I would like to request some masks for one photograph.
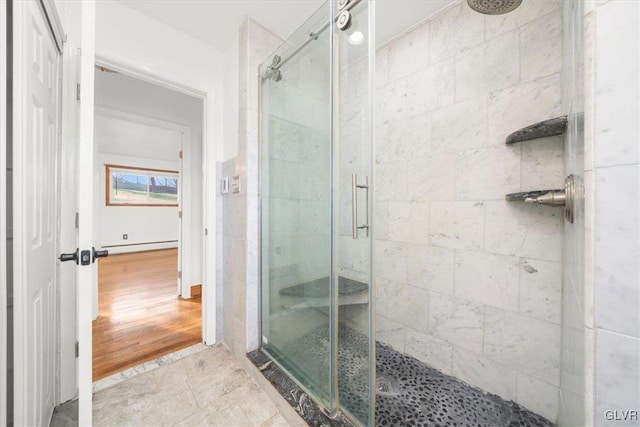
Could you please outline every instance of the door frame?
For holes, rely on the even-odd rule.
[[[14,424],[19,425],[24,422],[25,413],[30,409],[23,406],[27,399],[20,397],[25,391],[22,380],[23,364],[25,358],[23,345],[15,345],[20,342],[16,337],[24,338],[26,336],[23,316],[26,302],[23,279],[25,266],[22,250],[27,240],[24,234],[24,219],[21,212],[24,195],[21,189],[24,184],[21,174],[13,174],[13,199],[18,201],[12,205],[13,217],[13,282],[14,322],[13,326],[14,346]],[[25,117],[22,113],[24,108],[26,80],[23,64],[27,49],[20,48],[27,42],[24,36],[24,19],[28,6],[26,2],[13,2],[12,11],[13,32],[12,67],[13,84],[11,89],[13,94],[12,101],[13,120],[12,135],[13,154],[12,163],[14,170],[26,170],[26,162],[22,148],[25,137],[23,130]],[[64,76],[63,61],[64,30],[53,0],[32,0],[38,6],[47,25],[58,53],[58,63],[59,71],[57,84],[59,88],[58,113],[58,129],[55,153],[56,195],[53,209],[57,218],[60,211],[60,168],[62,132],[62,84]],[[58,401],[59,389],[58,385],[59,343],[54,337],[56,349],[54,358],[53,399],[55,405]],[[58,294],[60,288],[59,265],[56,265],[54,276],[54,294]],[[56,221],[54,235],[54,248],[59,249],[60,235],[59,221]],[[60,325],[58,300],[56,296],[54,311],[55,324],[54,330],[58,330]]]
[[[213,93],[194,88],[190,85],[161,74],[142,66],[141,64],[129,63],[95,53],[95,64],[99,65],[128,76],[200,99],[203,103],[202,116],[202,191],[203,209],[202,216],[203,220],[201,234],[203,243],[202,266],[202,333],[204,344],[211,345],[216,343],[216,290],[217,286],[215,274],[216,269],[207,268],[208,265],[215,265],[215,224],[216,202],[217,195],[215,189],[216,170],[215,157],[215,147],[208,147],[207,142],[212,130],[207,127],[208,122],[207,118],[210,109],[215,108],[213,104]]]
[[[94,133],[94,77],[95,67],[94,63],[96,32],[96,0],[86,0],[81,3],[80,21],[80,44],[79,91],[76,95],[80,103],[77,117],[78,135],[76,175],[79,183],[76,188],[78,220],[78,231],[77,248],[82,251],[91,249],[94,243],[93,222],[93,206],[94,202],[92,197],[81,197],[81,195],[93,196],[93,162],[94,150],[93,145]],[[96,271],[94,265],[76,266],[76,294],[78,358],[77,380],[78,396],[78,425],[92,425],[93,402],[92,361],[92,294]],[[89,176],[81,176],[85,172]]]
[[[205,232],[202,237],[203,241],[203,257],[208,261],[203,265],[202,310],[204,344],[211,345],[216,343],[216,263],[216,203],[217,199],[216,184],[216,148],[212,141],[220,141],[221,129],[222,103],[218,96],[218,88],[211,87],[205,83],[198,89],[182,81],[183,76],[172,76],[171,71],[160,66],[149,66],[138,62],[137,58],[124,59],[120,54],[104,55],[96,54],[96,0],[84,0],[82,4],[81,23],[81,72],[82,100],[80,105],[79,122],[80,136],[79,158],[91,158],[93,150],[93,125],[94,79],[93,75],[95,64],[99,63],[115,71],[202,99],[203,103],[203,162],[203,223]],[[78,334],[80,345],[80,353],[78,375],[79,409],[79,425],[90,425],[92,420],[92,391],[91,354],[92,350],[91,305],[91,286],[81,286],[82,282],[89,283],[94,279],[81,272],[78,276]],[[91,219],[80,215],[79,248],[92,247]],[[91,212],[86,202],[80,201],[80,211]],[[79,194],[90,194],[82,191],[86,186],[79,189]]]
[[[7,295],[6,289],[7,257],[6,249],[7,229],[7,216],[6,191],[4,196],[0,198],[0,375],[0,425],[7,425],[7,397],[6,393],[7,387],[7,350]],[[6,189],[7,181],[7,164],[6,160],[7,148],[7,128],[6,124],[7,112],[7,64],[8,46],[6,34],[7,22],[7,4],[6,0],[0,0],[0,28],[4,29],[0,31],[0,95],[0,142],[0,189]]]

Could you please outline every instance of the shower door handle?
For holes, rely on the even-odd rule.
[[[369,192],[368,177],[365,177],[365,184],[358,184],[357,173],[352,173],[352,239],[358,239],[358,230],[362,229],[366,230],[367,238],[369,235]],[[358,189],[364,189],[366,192],[366,213],[365,224],[358,226]]]
[[[352,239],[358,239],[357,230],[357,217],[358,213],[357,200],[357,174],[352,172],[352,192],[351,190],[352,196]]]

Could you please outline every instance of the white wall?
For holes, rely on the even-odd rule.
[[[204,175],[203,179],[207,184],[207,193],[204,198],[207,214],[203,221],[204,226],[210,230],[209,237],[204,239],[204,250],[199,253],[206,253],[207,261],[203,267],[204,277],[203,301],[206,307],[212,307],[211,312],[204,311],[204,333],[206,342],[211,343],[215,341],[215,318],[213,311],[215,303],[215,289],[216,256],[215,235],[216,213],[215,204],[217,183],[215,179],[216,158],[222,157],[224,128],[223,72],[224,68],[223,57],[221,52],[203,43],[149,17],[127,7],[116,1],[99,1],[97,5],[96,46],[96,54],[99,60],[106,61],[134,74],[156,79],[157,84],[177,86],[196,95],[206,95],[203,121],[206,132],[203,142],[203,160],[209,167],[203,171]]]
[[[144,249],[164,247],[177,247],[178,233],[178,207],[127,207],[106,205],[105,165],[110,164],[146,168],[178,171],[180,166],[178,158],[182,143],[182,132],[104,115],[96,113],[94,137],[98,148],[95,158],[96,190],[95,196],[96,244],[102,247],[132,245],[128,247],[110,249],[115,253],[141,250],[139,244],[175,241],[174,243],[150,246],[145,246]],[[129,239],[123,240],[123,234],[127,234]]]
[[[7,278],[6,274],[7,268],[7,232],[6,228],[7,200],[6,191],[0,197],[0,319],[0,424],[7,424],[7,379],[8,373],[7,356],[8,352],[7,341],[7,333],[8,329],[7,320],[8,303],[7,298]],[[0,91],[3,95],[0,100],[0,188],[6,188],[9,173],[6,162],[7,156],[6,148],[7,140],[7,98],[4,94],[7,87],[7,49],[9,45],[5,30],[0,35]],[[6,29],[7,19],[7,2],[0,2],[0,26]]]
[[[139,251],[142,244],[147,244],[142,248],[146,250],[173,247],[177,247],[178,233],[178,207],[132,207],[106,206],[104,197],[105,189],[105,164],[115,164],[147,168],[175,170],[177,166],[175,162],[98,153],[96,167],[99,177],[97,190],[99,195],[95,213],[98,222],[96,242],[100,247],[109,249],[110,253],[118,253]],[[128,234],[128,239],[123,239],[123,234]],[[131,246],[118,248],[110,248],[114,246],[127,246]]]
[[[224,95],[226,107],[224,111],[224,120],[225,124],[224,135],[224,144],[222,156],[218,160],[223,162],[237,156],[238,152],[238,122],[239,100],[239,36],[236,34],[233,41],[224,54],[224,61],[225,65],[224,72]]]
[[[207,100],[207,125],[211,127],[208,143],[214,148],[218,158],[222,157],[223,146],[222,142],[223,128],[222,116],[224,111],[223,104],[223,55],[220,51],[145,15],[112,0],[97,3],[96,53],[97,59],[104,58],[145,71],[152,75],[166,77],[181,83],[186,87],[205,92],[211,92],[213,99]]]
[[[585,21],[585,219],[586,226],[585,253],[585,286],[584,305],[587,351],[586,358],[587,404],[587,425],[606,426],[638,426],[638,419],[614,420],[607,417],[607,411],[618,411],[617,416],[622,417],[622,410],[639,410],[640,394],[640,132],[638,124],[640,120],[640,3],[633,1],[610,0],[587,2]]]

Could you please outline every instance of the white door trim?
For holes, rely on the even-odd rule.
[[[62,122],[62,156],[60,168],[60,192],[66,196],[60,198],[59,223],[60,230],[59,253],[73,252],[77,248],[78,238],[75,217],[78,210],[78,177],[77,173],[79,140],[78,129],[79,102],[75,96],[79,79],[80,58],[79,41],[71,38],[65,45],[63,60],[63,77]],[[78,390],[77,373],[78,363],[75,352],[75,343],[77,339],[77,267],[75,263],[67,262],[58,265],[58,277],[60,281],[60,295],[59,302],[60,312],[58,332],[59,344],[59,385],[58,404],[76,398]]]
[[[127,64],[123,62],[100,55],[96,54],[95,59],[96,64],[129,76],[169,89],[204,100],[209,96],[206,92],[193,88],[188,85],[173,80],[145,69],[136,64]]]
[[[94,91],[95,34],[96,14],[96,0],[84,0],[82,4],[81,17],[81,41],[80,78],[81,96],[79,114],[78,172],[78,210],[79,214],[78,229],[78,249],[89,250],[93,247],[93,171]],[[77,311],[79,352],[78,363],[78,420],[80,426],[92,426],[92,420],[92,303],[93,282],[95,278],[95,264],[88,266],[78,266],[76,279],[77,299]]]
[[[7,100],[6,96],[7,70],[6,65],[8,43],[7,45],[6,31],[2,30],[0,34],[0,95],[0,140],[0,188],[3,195],[0,199],[0,425],[7,425],[7,412],[6,408],[7,400],[6,392],[7,388],[7,304],[6,279],[7,267],[6,262],[7,258],[6,247],[7,232],[6,227],[7,221],[6,191],[6,180],[7,174],[6,149],[7,145],[6,134]],[[0,28],[7,28],[7,2],[3,0],[0,3]]]
[[[187,139],[187,144],[185,144],[185,133],[181,131],[180,151],[178,157],[178,171],[179,177],[177,189],[178,193],[178,207],[179,213],[177,221],[178,229],[178,240],[177,263],[178,276],[177,281],[177,295],[184,297],[183,292],[183,285],[186,281],[182,280],[184,268],[183,259],[183,244],[184,240],[183,229],[183,219],[185,210],[184,203],[184,180],[185,174],[183,166],[183,160],[185,147],[190,143],[190,138]],[[190,297],[190,286],[186,285],[188,292],[188,297]]]
[[[66,40],[64,29],[57,11],[55,4],[53,0],[38,0],[46,17],[55,42],[59,52],[61,55],[63,52],[63,44]]]
[[[215,240],[216,224],[215,220],[217,195],[216,188],[216,157],[215,147],[209,147],[207,143],[210,132],[214,131],[208,128],[207,116],[214,107],[213,92],[207,92],[194,88],[189,85],[148,69],[143,69],[140,64],[128,63],[96,54],[95,60],[96,64],[135,78],[192,96],[203,100],[202,158],[203,184],[203,229],[202,302],[202,331],[204,342],[209,345],[216,344],[216,289],[218,285],[216,281],[216,245]],[[205,236],[204,230],[208,230],[208,236]]]

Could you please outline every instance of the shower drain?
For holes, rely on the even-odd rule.
[[[378,378],[376,382],[377,384],[377,393],[380,394],[396,394],[396,393],[393,386],[390,381],[384,378]]]

